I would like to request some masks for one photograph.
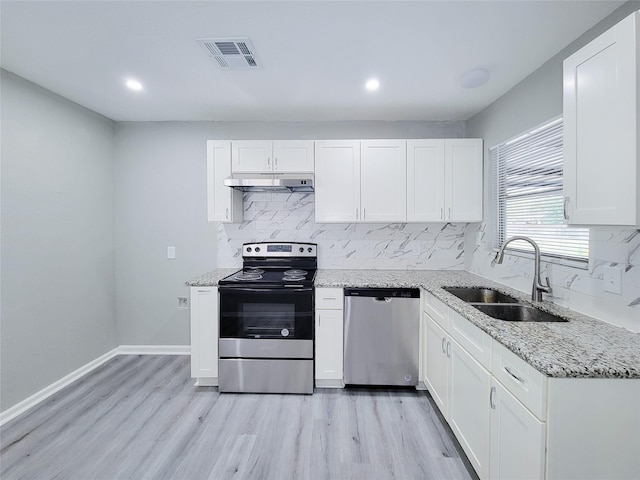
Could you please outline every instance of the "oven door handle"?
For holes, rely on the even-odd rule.
[[[272,293],[276,292],[285,293],[306,293],[313,292],[314,288],[312,287],[289,287],[268,288],[246,287],[225,286],[221,286],[218,288],[219,292],[238,293]]]

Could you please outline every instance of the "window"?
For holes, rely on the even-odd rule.
[[[563,174],[563,143],[562,118],[558,118],[490,149],[493,197],[495,202],[494,219],[494,247],[498,248],[509,238],[517,235],[530,237],[538,244],[543,255],[558,259],[567,259],[571,261],[587,262],[589,250],[589,229],[567,226],[564,219]],[[532,251],[532,247],[526,242],[515,242],[508,246],[521,251]]]

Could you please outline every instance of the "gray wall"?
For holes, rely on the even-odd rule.
[[[591,231],[589,270],[551,265],[545,265],[554,289],[554,301],[582,312],[640,332],[640,235],[635,228],[622,228],[593,227]],[[577,50],[628,15],[640,8],[640,0],[628,2],[571,44],[487,108],[468,120],[466,125],[468,137],[484,137],[485,155],[485,179],[488,180],[488,149],[542,123],[562,114],[562,60]],[[513,259],[500,266],[492,266],[492,226],[488,221],[467,230],[465,269],[496,280],[524,291],[529,291],[531,287],[531,259]],[[609,265],[621,265],[624,271],[622,296],[605,292],[602,267]],[[493,203],[487,194],[485,201],[485,220],[490,218],[490,209]],[[484,242],[479,247],[475,245],[476,232],[480,232]],[[484,192],[489,193],[487,180]]]
[[[0,410],[6,409],[115,347],[113,204],[113,153],[114,123],[107,119],[3,70],[1,74],[2,111],[1,115],[2,161],[1,195],[2,263],[0,347],[1,381]]]
[[[216,267],[217,225],[206,223],[206,139],[316,139],[339,138],[439,138],[464,136],[464,122],[125,122],[117,124],[115,148],[116,162],[116,300],[118,345],[189,345],[189,310],[177,308],[177,297],[188,297],[188,289],[183,282]],[[167,246],[176,246],[176,259],[167,259]]]
[[[640,0],[628,2],[581,36],[500,98],[479,113],[466,121],[467,136],[484,138],[485,151],[490,147],[521,133],[562,113],[562,61],[577,50],[628,15],[640,8]]]
[[[116,159],[116,299],[118,343],[122,345],[189,345],[189,310],[177,308],[177,297],[189,297],[188,287],[184,284],[186,280],[216,267],[216,225],[207,223],[206,200],[206,141],[211,128],[205,123],[178,122],[144,123],[118,123],[115,143]],[[167,246],[176,247],[176,259],[167,259]]]

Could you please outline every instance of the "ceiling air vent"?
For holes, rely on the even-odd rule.
[[[219,67],[225,70],[245,70],[256,69],[261,67],[256,57],[254,48],[251,42],[248,38],[197,38],[196,41],[201,44],[210,58],[212,58]]]

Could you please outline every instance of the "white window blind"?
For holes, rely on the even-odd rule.
[[[498,248],[509,238],[517,235],[530,237],[538,244],[542,253],[548,256],[566,259],[584,261],[588,261],[589,235],[588,228],[571,227],[564,223],[563,186],[563,124],[560,118],[490,149],[493,182],[492,187],[495,202],[494,221],[494,247]],[[516,250],[532,251],[532,247],[526,242],[515,242],[509,246]]]

